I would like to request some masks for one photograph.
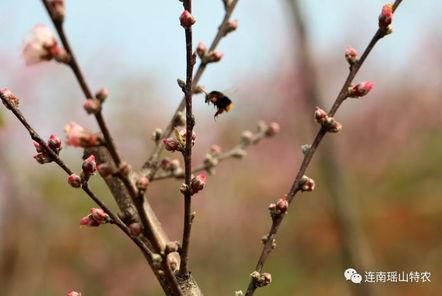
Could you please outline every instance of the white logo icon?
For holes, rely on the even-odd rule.
[[[358,274],[356,270],[352,268],[348,268],[344,273],[344,277],[345,277],[347,281],[350,280],[354,283],[358,283],[361,284],[362,280],[362,276],[359,274]]]

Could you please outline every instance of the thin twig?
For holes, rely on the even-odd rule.
[[[160,154],[164,147],[161,141],[157,141],[156,145],[150,157],[144,164],[142,168],[142,173],[147,176],[149,180],[152,179],[158,169],[157,162]],[[225,29],[232,13],[235,7],[239,0],[233,0],[230,5],[226,9],[224,18],[218,29],[218,32],[215,38],[210,47],[209,51],[213,51],[216,47],[220,41],[225,35]],[[163,133],[163,139],[168,138],[172,133],[174,126],[176,117],[178,113],[183,111],[185,106],[185,96],[181,102],[174,114],[166,129]],[[192,88],[196,87],[207,65],[208,64],[202,62],[199,66],[197,70],[193,79]]]
[[[371,50],[378,41],[385,36],[385,31],[378,29],[371,41],[357,63],[350,68],[350,72],[328,115],[332,118],[342,103],[346,98],[348,88]],[[312,158],[316,150],[327,132],[321,127],[308,152],[305,156],[294,182],[287,196],[287,201],[290,205],[294,198],[300,187],[300,182],[305,173]],[[256,266],[255,271],[260,273],[265,262],[272,249],[273,241],[284,217],[284,215],[280,215],[273,219],[271,228]],[[247,291],[245,295],[249,296],[253,295],[257,287],[252,279],[249,284]],[[393,6],[393,13],[402,1],[403,0],[397,0]]]
[[[193,70],[196,57],[193,54],[192,31],[192,27],[190,26],[185,29],[186,50],[186,84],[185,91],[186,119],[186,146],[183,154],[185,166],[185,184],[190,187],[192,164],[191,166],[192,150],[192,140],[193,128],[195,124],[195,120],[192,111],[192,82]],[[184,195],[184,224],[182,244],[182,248],[180,254],[181,258],[180,269],[180,274],[187,275],[188,273],[188,255],[190,243],[191,228],[192,224],[191,201],[192,194],[189,189]],[[184,0],[184,8],[191,14],[192,10],[192,0]]]

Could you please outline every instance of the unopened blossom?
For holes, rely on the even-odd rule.
[[[68,177],[68,182],[73,188],[77,188],[81,187],[82,183],[81,177],[79,175],[73,174]]]
[[[100,101],[102,104],[105,101],[108,95],[108,92],[106,88],[102,88],[98,90],[95,94],[96,99]]]
[[[18,108],[19,104],[19,98],[16,97],[10,90],[11,89],[4,87],[6,88],[1,89],[1,91],[3,94],[11,104],[17,108]],[[10,109],[8,105],[4,102],[3,103],[6,108]]]
[[[64,131],[66,134],[66,145],[77,147],[80,147],[87,148],[95,145],[97,141],[97,136],[96,136],[90,131],[86,129],[85,129],[74,122],[71,122],[70,124],[64,127]]]
[[[318,107],[317,106],[314,114],[314,118],[315,122],[320,123],[324,122],[327,118],[327,113],[325,111]]]
[[[313,191],[315,187],[315,183],[314,180],[304,175],[301,179],[300,182],[301,191]]]
[[[365,81],[365,82],[360,83],[355,86],[350,86],[348,90],[348,96],[352,98],[357,98],[362,97],[368,94],[373,87],[374,85],[373,83],[369,81]]]
[[[191,189],[193,193],[197,193],[204,188],[206,182],[206,178],[204,174],[199,174],[199,175],[193,178],[190,183],[190,189]]]
[[[67,296],[81,296],[81,293],[73,291],[69,292],[68,292]]]
[[[127,177],[129,176],[132,170],[131,166],[127,163],[126,162],[122,162],[119,167],[119,172],[122,176]]]
[[[211,146],[210,149],[210,154],[213,156],[218,156],[221,152],[221,147],[218,145],[215,144]]]
[[[178,263],[174,256],[172,255],[174,254],[168,254],[167,256],[167,260],[169,265],[173,271],[177,270],[178,268]]]
[[[108,179],[112,177],[116,172],[116,168],[108,163],[102,163],[104,164],[97,165],[97,170],[101,177],[105,179]]]
[[[30,30],[31,36],[25,37],[25,41],[26,45],[21,56],[24,59],[27,66],[33,65],[39,63],[43,61],[48,61],[54,58],[57,53],[59,49],[57,45],[57,41],[54,36],[50,28],[42,24],[37,24],[34,28]]]
[[[181,136],[181,137],[183,140],[185,144],[187,136],[187,132],[186,128],[184,128],[179,131],[179,132]],[[191,143],[193,147],[194,146],[196,138],[196,135],[194,131],[192,131]]]
[[[356,64],[357,63],[359,59],[358,60],[358,55],[357,53],[352,47],[348,46],[346,50],[345,57],[349,64],[352,65]]]
[[[103,209],[97,208],[91,208],[91,218],[100,223],[101,224],[105,224],[109,222],[110,220],[110,219],[109,215],[105,213]]]
[[[227,24],[226,30],[226,34],[236,30],[238,26],[238,20],[231,20],[233,21],[229,21]]]
[[[80,225],[82,226],[93,227],[97,227],[101,225],[101,223],[92,218],[92,215],[90,214],[84,217],[80,220]]]
[[[133,237],[137,237],[141,235],[142,233],[143,228],[141,224],[139,223],[134,223],[130,225],[129,226],[130,235]]]
[[[49,139],[48,141],[48,145],[53,151],[57,151],[61,150],[61,141],[59,137],[55,135],[52,134]]]
[[[150,183],[149,179],[145,176],[146,175],[141,174],[138,179],[137,179],[135,184],[138,190],[143,191],[145,191],[149,185]]]
[[[210,51],[206,56],[206,62],[210,63],[211,62],[217,62],[221,60],[224,54],[222,52],[216,51]]]
[[[179,19],[180,20],[180,24],[183,28],[187,29],[191,27],[196,21],[192,15],[189,11],[185,10],[181,15]]]
[[[47,0],[46,2],[51,8],[52,15],[53,19],[59,21],[63,21],[64,17],[64,0]]]
[[[34,156],[33,157],[38,163],[43,164],[52,162],[52,159],[45,154],[46,153],[41,152]]]
[[[198,56],[202,57],[203,56],[204,56],[207,49],[205,45],[203,44],[205,43],[199,42],[197,46],[197,49],[196,49]],[[196,91],[195,93],[197,93]]]
[[[82,170],[85,175],[89,175],[89,176],[94,174],[97,168],[96,165],[95,157],[94,155],[90,155],[83,163],[82,166]]]
[[[391,4],[387,4],[382,7],[381,15],[380,13],[379,18],[379,27],[381,28],[385,28],[385,29],[390,25],[392,21],[393,13],[392,5]]]
[[[171,151],[173,152],[177,150],[179,144],[177,140],[173,138],[166,138],[168,139],[163,139],[163,143],[167,151]]]
[[[86,114],[95,114],[99,112],[101,107],[101,102],[97,100],[89,99],[87,99],[85,103],[83,105],[84,110],[88,113]]]
[[[44,151],[43,147],[41,147],[39,143],[35,141],[33,141],[34,146],[37,152],[39,153]]]
[[[266,136],[270,137],[275,135],[276,134],[280,131],[280,126],[277,122],[273,122],[268,125],[268,128],[266,132]]]
[[[276,210],[280,211],[282,213],[286,213],[288,209],[289,205],[287,200],[284,198],[280,199],[279,199],[276,204]]]

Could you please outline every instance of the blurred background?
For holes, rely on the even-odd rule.
[[[373,81],[375,86],[367,97],[345,101],[335,118],[344,125],[340,134],[326,136],[306,174],[317,182],[315,191],[297,195],[277,235],[277,245],[263,269],[274,277],[271,286],[256,291],[256,295],[442,295],[442,184],[442,138],[441,123],[442,30],[439,13],[442,4],[437,0],[403,2],[393,17],[393,33],[377,44],[353,82]],[[231,96],[235,108],[213,121],[215,110],[205,104],[203,95],[193,97],[197,136],[193,161],[198,166],[212,144],[219,144],[225,152],[236,145],[242,132],[256,129],[259,120],[281,124],[280,133],[249,148],[243,160],[232,159],[218,165],[215,176],[209,176],[204,190],[194,197],[193,206],[197,214],[193,225],[189,268],[204,293],[210,295],[234,295],[235,290],[246,290],[262,247],[259,239],[269,231],[271,221],[266,208],[289,191],[302,160],[301,145],[311,143],[319,128],[312,120],[315,105],[329,111],[348,73],[348,65],[344,58],[345,48],[350,45],[361,55],[377,29],[377,18],[385,2],[378,0],[281,1],[240,1],[231,18],[239,21],[238,29],[223,39],[217,49],[225,54],[222,61],[208,66],[200,82],[209,90],[235,89]],[[81,291],[84,296],[114,296],[163,295],[160,287],[137,247],[117,227],[79,228],[79,221],[95,205],[83,192],[69,187],[65,173],[55,165],[39,165],[32,157],[36,153],[28,133],[5,107],[0,110],[0,295],[65,295],[69,290]],[[177,1],[78,1],[67,1],[65,27],[68,38],[91,89],[107,88],[110,95],[105,105],[104,114],[123,158],[139,170],[154,146],[151,135],[155,128],[165,128],[182,97],[176,78],[185,78],[185,52],[184,33],[178,22],[183,6]],[[20,108],[36,131],[46,140],[52,133],[64,138],[63,127],[72,120],[94,132],[99,130],[92,117],[86,115],[82,107],[84,98],[72,72],[66,66],[52,62],[26,67],[20,58],[23,36],[38,22],[52,27],[41,1],[1,0],[0,5],[0,87],[8,87],[21,99]],[[147,196],[172,241],[182,239],[183,203],[178,180],[161,180],[151,184]],[[210,47],[224,14],[222,0],[193,2],[193,14],[197,22],[193,28],[195,45],[200,41]],[[431,272],[430,283],[364,283],[357,285],[344,279],[344,270],[353,267],[365,278],[365,272]],[[61,155],[71,168],[80,173],[82,150],[66,146]],[[96,176],[90,183],[95,192],[113,209],[117,208],[100,177]],[[162,153],[165,157],[180,158],[179,154]]]

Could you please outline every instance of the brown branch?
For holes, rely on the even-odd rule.
[[[142,173],[147,176],[149,180],[153,178],[158,168],[157,162],[160,154],[164,147],[162,141],[158,141],[150,157],[144,164],[142,168]],[[224,18],[218,29],[218,32],[215,38],[210,47],[209,51],[213,51],[216,47],[220,41],[225,35],[225,29],[232,13],[235,7],[239,0],[233,0],[230,5],[226,9]],[[181,102],[174,114],[166,129],[163,133],[162,137],[165,139],[169,137],[173,131],[175,124],[175,120],[177,116],[178,112],[183,112],[185,105],[185,96]],[[208,63],[201,63],[198,68],[193,79],[192,87],[195,88],[205,69]]]
[[[350,72],[331,109],[328,114],[332,118],[342,103],[346,98],[348,88],[365,60],[372,49],[377,42],[378,41],[385,36],[385,30],[378,29],[371,41],[357,63],[350,68]],[[296,194],[300,189],[300,182],[302,177],[303,177],[314,154],[326,133],[325,129],[321,127],[309,150],[306,154],[297,175],[291,188],[287,196],[287,201],[290,205]],[[273,219],[271,228],[256,266],[255,271],[260,273],[268,256],[273,248],[273,241],[285,215],[280,215],[273,218]],[[249,284],[246,294],[246,296],[252,296],[257,288],[253,279],[252,279]],[[397,0],[393,7],[393,12],[394,12],[402,0]]]
[[[195,120],[192,111],[192,79],[194,66],[196,57],[193,53],[192,32],[192,27],[190,26],[185,29],[186,51],[186,85],[185,89],[183,88],[185,96],[186,114],[186,145],[183,155],[185,166],[185,184],[190,187],[192,164],[191,166],[192,150],[192,140],[193,128],[195,124]],[[191,201],[192,194],[189,189],[184,195],[184,224],[182,244],[182,248],[180,253],[181,257],[180,269],[179,273],[182,275],[188,275],[188,255],[190,243],[191,228],[192,224]],[[192,0],[185,0],[183,4],[186,10],[191,14],[192,4]]]

